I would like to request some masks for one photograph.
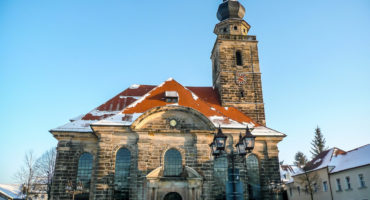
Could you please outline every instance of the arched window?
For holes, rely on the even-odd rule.
[[[223,156],[225,157],[216,157],[214,161],[214,174],[215,184],[214,186],[215,190],[213,190],[218,192],[215,195],[216,200],[222,199],[226,199],[225,193],[226,189],[227,175],[228,164],[227,157]]]
[[[182,159],[181,155],[179,151],[174,149],[170,149],[165,153],[164,166],[164,176],[178,176],[181,174],[182,170]]]
[[[236,51],[236,63],[238,66],[242,66],[243,65],[242,60],[242,56],[241,51]]]
[[[252,154],[248,156],[246,160],[247,169],[248,183],[248,187],[249,195],[251,198],[256,200],[261,199],[260,192],[260,176],[259,169],[258,158],[254,155]]]
[[[90,187],[91,177],[93,161],[93,156],[89,153],[83,153],[80,157],[79,159],[77,177],[77,183],[82,182],[84,189],[89,189]]]
[[[115,186],[120,189],[123,188],[127,188],[128,186],[128,178],[130,174],[130,167],[131,155],[130,151],[126,148],[122,148],[117,152],[116,157],[115,172],[115,176],[114,180],[115,182]]]

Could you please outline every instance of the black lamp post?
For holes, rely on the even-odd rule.
[[[230,153],[232,164],[232,180],[233,192],[232,196],[234,200],[238,199],[237,198],[236,189],[236,180],[234,180],[235,169],[235,165],[234,156],[239,156],[237,155],[244,157],[246,154],[251,152],[254,148],[255,140],[255,136],[252,135],[247,125],[245,137],[244,135],[243,138],[241,134],[240,134],[238,143],[234,146],[237,148],[237,152],[235,155],[233,147]],[[210,145],[212,151],[212,155],[216,157],[223,153],[225,153],[225,149],[227,136],[225,136],[222,132],[221,128],[219,126],[217,134],[215,133],[213,141]]]
[[[274,194],[274,198],[275,200],[279,200],[281,198],[280,195],[281,192],[283,188],[281,183],[276,183],[273,181],[269,181],[269,185],[268,186],[270,193],[273,193]]]

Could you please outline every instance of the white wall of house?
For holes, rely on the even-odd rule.
[[[330,173],[330,178],[332,185],[331,185],[333,193],[334,200],[370,200],[370,165],[361,167],[355,168],[331,174]],[[363,180],[361,184],[360,177],[362,174]],[[337,183],[337,178],[340,183],[340,188]]]
[[[327,172],[327,168],[323,168],[312,172],[308,172],[309,176],[310,178],[311,176],[311,181],[316,184],[316,189],[314,188],[313,196],[314,200],[326,200],[326,199],[330,200],[331,198],[330,190],[328,173]],[[287,184],[287,188],[288,198],[290,200],[309,200],[311,199],[310,194],[305,188],[305,183],[301,181],[304,177],[305,176],[303,173],[302,175],[298,175],[293,177],[294,178],[294,182]],[[316,178],[312,178],[315,177],[316,175]]]

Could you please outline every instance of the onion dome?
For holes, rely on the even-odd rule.
[[[237,19],[241,19],[244,17],[245,13],[245,9],[243,5],[237,0],[224,0],[224,2],[219,6],[217,14],[217,18],[221,21],[232,18]]]

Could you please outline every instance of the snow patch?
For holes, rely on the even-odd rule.
[[[121,111],[102,111],[95,109],[88,113],[89,114],[90,114],[94,116],[100,116],[109,115],[116,114]]]
[[[316,160],[313,164],[317,164],[317,163],[321,162],[321,159],[320,158]]]
[[[150,92],[149,92],[143,96],[139,99],[134,102],[128,106],[127,105],[126,109],[129,108],[135,107],[136,105],[140,103],[144,100],[147,98],[145,97],[147,97],[152,93]]]
[[[133,84],[128,88],[131,89],[137,89],[142,85],[138,84]]]
[[[108,125],[125,126],[129,126],[139,117],[144,113],[139,113],[127,114],[119,113],[111,117],[106,118],[97,122],[93,123],[93,125]]]
[[[127,98],[132,98],[137,99],[141,98],[141,96],[119,96],[120,99]]]
[[[92,132],[92,128],[91,130],[90,125],[91,124],[98,121],[99,120],[77,120],[63,125],[51,130],[52,131],[60,131],[77,132]]]

